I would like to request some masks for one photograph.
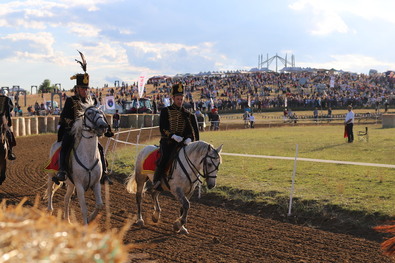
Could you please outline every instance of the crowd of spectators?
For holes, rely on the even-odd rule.
[[[186,85],[186,107],[204,109],[210,109],[214,106],[220,110],[235,109],[243,109],[249,106],[258,112],[268,108],[282,108],[287,107],[295,109],[311,109],[346,108],[348,104],[358,108],[370,108],[387,107],[394,104],[394,88],[392,80],[385,73],[369,75],[327,71],[311,73],[278,73],[268,72],[223,74],[196,76],[189,76],[157,79],[150,81],[155,86],[151,97],[158,102],[158,106],[168,96],[171,85],[180,81]]]

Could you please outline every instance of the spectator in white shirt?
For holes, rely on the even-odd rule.
[[[354,119],[355,114],[354,113],[352,110],[352,106],[350,104],[348,107],[348,113],[346,114],[345,121],[345,129],[347,133],[348,141],[348,143],[352,143],[354,139],[353,129]]]

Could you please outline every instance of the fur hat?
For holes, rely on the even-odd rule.
[[[184,86],[180,83],[176,84],[175,83],[172,87],[172,95],[175,96],[179,96],[179,95],[183,96],[184,94]]]

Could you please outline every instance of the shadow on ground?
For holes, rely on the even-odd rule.
[[[298,198],[294,198],[292,207],[291,216],[288,216],[289,204],[289,197],[280,196],[280,193],[270,192],[264,192],[258,193],[247,190],[236,190],[225,187],[221,187],[221,191],[225,191],[231,196],[237,196],[237,198],[231,199],[215,193],[205,193],[199,200],[196,193],[190,200],[212,206],[218,206],[261,217],[275,220],[319,229],[336,233],[345,234],[378,242],[382,241],[383,234],[375,231],[372,227],[383,224],[395,218],[390,216],[378,213],[370,213],[366,211],[355,211],[347,210],[337,205],[321,203],[315,200],[303,200]],[[260,202],[252,201],[243,201],[243,199],[250,200],[262,195],[271,196],[275,200],[270,203],[264,201]]]

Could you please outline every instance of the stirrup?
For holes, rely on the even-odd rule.
[[[67,172],[62,170],[60,170],[56,175],[52,177],[52,181],[56,183],[58,185],[59,185],[61,181],[66,181],[67,177]]]

